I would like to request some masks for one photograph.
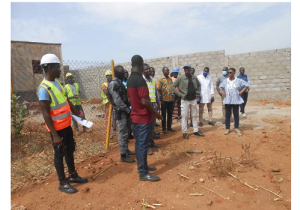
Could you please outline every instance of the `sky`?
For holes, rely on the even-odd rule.
[[[147,3],[107,3],[103,2],[95,3],[43,3],[39,2],[27,3],[16,3],[11,3],[11,40],[56,43],[61,43],[63,60],[92,61],[109,61],[113,58],[116,63],[129,62],[133,55],[138,54],[146,59],[208,51],[225,50],[226,55],[257,51],[291,47],[291,3],[206,3],[202,2],[186,3],[161,3],[157,2]]]

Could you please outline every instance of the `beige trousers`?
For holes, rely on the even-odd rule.
[[[203,118],[204,110],[205,103],[200,103],[199,106],[199,122],[203,122]],[[209,122],[212,122],[213,111],[212,110],[212,103],[206,103],[207,105],[209,118]]]

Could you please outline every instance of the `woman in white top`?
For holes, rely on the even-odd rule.
[[[225,135],[229,134],[230,130],[230,121],[231,111],[233,108],[233,112],[235,124],[235,130],[240,137],[241,133],[239,129],[239,105],[243,103],[244,102],[241,96],[244,92],[248,89],[249,85],[247,82],[241,79],[235,77],[235,72],[237,71],[233,68],[230,68],[228,71],[229,78],[228,78],[223,81],[219,87],[222,94],[224,98],[223,103],[225,105],[226,111],[226,124],[225,122],[226,128]]]
[[[209,119],[209,124],[213,126],[215,125],[212,119],[213,112],[212,111],[212,104],[214,100],[214,91],[212,79],[209,75],[209,68],[207,67],[205,67],[202,74],[197,77],[201,85],[201,97],[199,105],[199,126],[202,127],[203,125],[203,118],[204,108],[205,104],[207,104]]]

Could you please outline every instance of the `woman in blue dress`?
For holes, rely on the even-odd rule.
[[[239,137],[240,135],[241,137],[241,133],[239,129],[239,105],[243,103],[244,102],[241,96],[244,92],[248,89],[249,85],[247,82],[241,79],[235,77],[236,70],[234,68],[230,68],[228,71],[229,78],[225,79],[220,85],[219,87],[224,98],[223,103],[225,105],[226,113],[226,120],[225,124],[226,128],[225,135],[228,135],[230,131],[230,122],[231,110],[233,110],[234,119],[235,123],[235,130]]]

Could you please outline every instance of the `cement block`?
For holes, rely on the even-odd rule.
[[[281,91],[281,88],[275,87],[277,88],[272,88],[271,91]]]
[[[267,76],[260,76],[259,78],[260,80],[264,80],[267,79]]]
[[[267,86],[267,84],[259,84],[258,87],[262,88],[266,88]]]

